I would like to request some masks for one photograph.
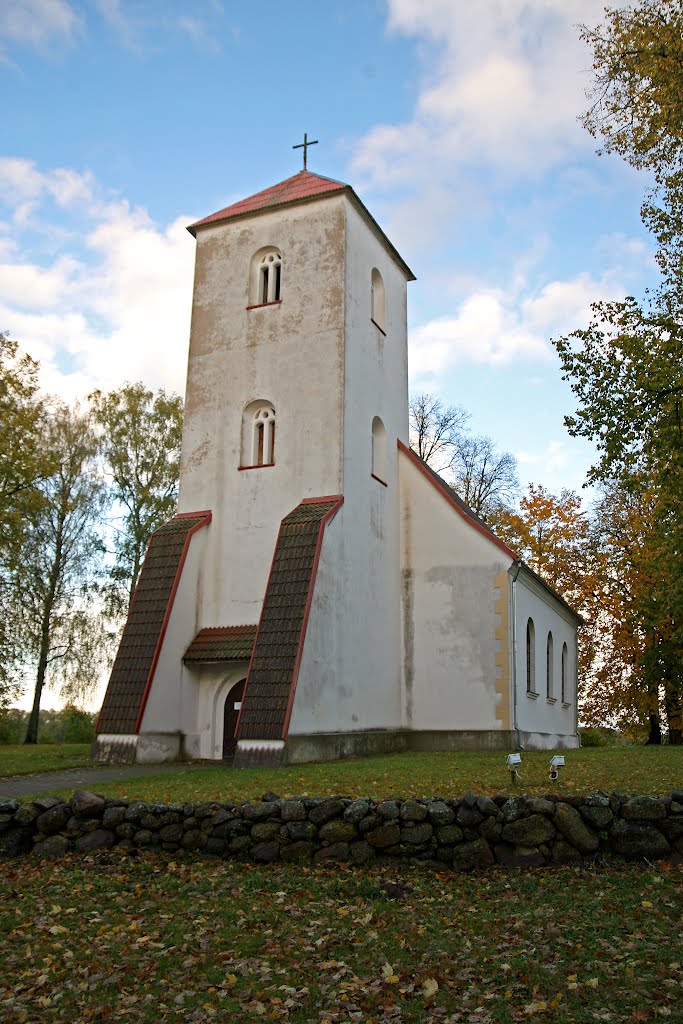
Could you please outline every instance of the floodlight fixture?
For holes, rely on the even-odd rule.
[[[563,755],[556,755],[551,758],[549,775],[550,781],[556,781],[559,776],[559,770],[561,767],[565,767],[565,759]]]
[[[518,753],[512,753],[507,756],[507,766],[510,772],[511,777],[511,781],[513,785],[517,779],[521,780],[521,776],[519,773],[518,768],[521,763],[521,755]]]

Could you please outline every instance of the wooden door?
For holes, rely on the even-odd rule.
[[[236,740],[235,736],[240,709],[245,687],[246,679],[242,679],[234,685],[229,691],[226,698],[224,708],[223,757],[224,761],[232,761],[236,747]]]

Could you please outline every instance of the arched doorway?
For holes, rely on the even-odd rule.
[[[232,686],[225,699],[224,710],[223,745],[222,757],[224,761],[233,761],[237,741],[235,736],[240,709],[246,682],[246,677]]]

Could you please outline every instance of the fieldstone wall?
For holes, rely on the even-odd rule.
[[[632,859],[655,859],[683,855],[683,790],[661,797],[598,793],[581,797],[550,795],[544,798],[502,795],[491,798],[470,792],[460,799],[416,799],[375,801],[340,797],[285,798],[267,792],[261,800],[238,805],[213,803],[160,805],[108,798],[80,790],[67,802],[49,797],[25,803],[0,799],[0,854],[51,857],[116,847],[128,850],[190,851],[208,856],[251,860],[258,863],[284,862],[325,862],[420,861],[435,867],[467,870],[499,864],[507,866],[538,866],[617,856]]]

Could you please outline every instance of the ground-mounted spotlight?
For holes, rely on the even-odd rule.
[[[552,757],[550,764],[549,777],[551,781],[556,781],[559,776],[559,769],[565,766],[565,759],[563,755],[556,755]]]
[[[519,773],[518,769],[521,764],[521,755],[518,753],[512,753],[507,756],[507,766],[511,776],[511,781],[513,785],[517,779],[521,780],[521,776]]]

